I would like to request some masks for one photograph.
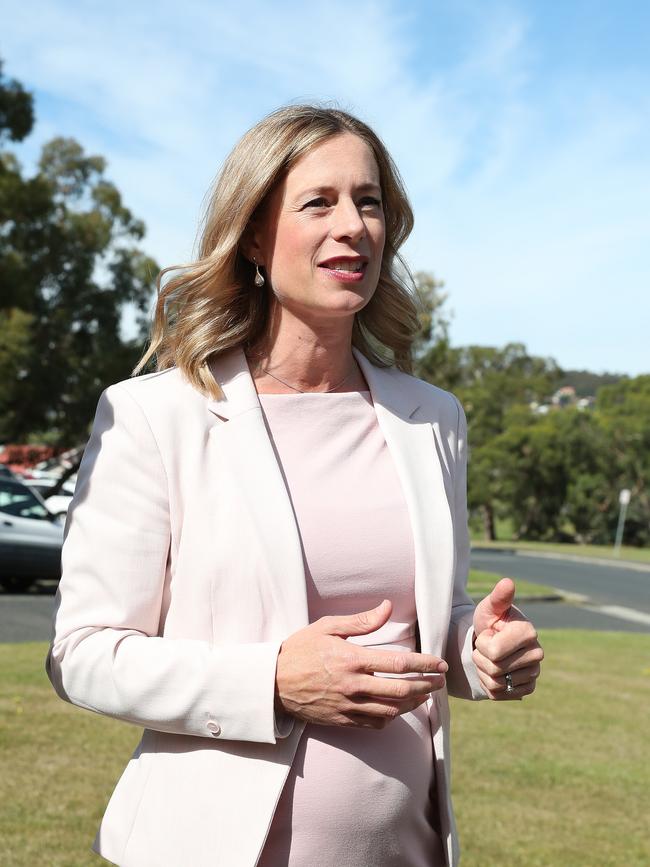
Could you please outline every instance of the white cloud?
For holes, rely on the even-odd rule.
[[[456,313],[452,336],[459,342],[501,343],[508,339],[524,340],[536,352],[556,355],[563,364],[638,371],[650,367],[641,353],[640,323],[648,319],[648,266],[640,251],[648,229],[647,213],[650,173],[642,142],[648,135],[647,104],[639,106],[640,82],[582,78],[539,80],[539,47],[529,39],[535,25],[513,4],[458,4],[465,31],[457,53],[438,63],[435,47],[444,44],[445,30],[436,18],[436,5],[381,2],[299,4],[295,2],[233,4],[195,0],[181,8],[171,2],[99,5],[93,2],[52,4],[37,0],[13,10],[11,30],[3,38],[4,70],[38,91],[39,124],[25,154],[35,154],[39,143],[56,134],[72,135],[109,159],[109,172],[134,212],[145,219],[149,230],[146,247],[163,265],[185,260],[190,255],[202,196],[224,156],[242,132],[268,110],[295,99],[333,99],[370,121],[387,142],[407,182],[416,210],[416,230],[406,250],[416,268],[432,268],[446,281]],[[413,36],[426,28],[433,34],[431,51]],[[611,332],[628,333],[617,342]]]

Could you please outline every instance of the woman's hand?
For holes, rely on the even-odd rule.
[[[326,616],[293,634],[283,642],[278,657],[276,677],[276,707],[308,722],[324,725],[380,729],[397,716],[414,709],[425,701],[431,692],[442,687],[447,663],[435,656],[413,652],[389,651],[360,646],[344,639],[348,636],[368,634],[376,630],[389,619],[392,608],[390,601],[386,600],[372,610],[345,616]],[[375,672],[394,674],[420,673],[419,677],[404,678],[375,676]]]
[[[497,583],[491,593],[478,604],[474,616],[474,628],[475,636],[473,658],[482,686],[492,700],[506,700],[521,699],[534,691],[544,653],[537,639],[537,633],[532,623],[514,606],[515,586],[511,579],[506,578]],[[507,689],[506,673],[510,676],[511,690]]]

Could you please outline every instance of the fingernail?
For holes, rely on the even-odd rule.
[[[437,670],[440,673],[444,673],[448,671],[448,665],[444,660],[438,663]]]

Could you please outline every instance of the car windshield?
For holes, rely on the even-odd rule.
[[[0,477],[0,513],[29,518],[51,520],[52,515],[34,493],[27,487],[20,483],[8,481]]]
[[[29,488],[38,492],[41,496],[45,497],[51,490],[51,486],[45,485],[41,483],[35,483],[30,481],[28,485]]]

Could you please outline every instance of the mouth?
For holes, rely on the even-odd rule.
[[[353,257],[334,257],[318,264],[318,267],[328,272],[330,276],[334,276],[350,280],[361,279],[368,263],[367,257],[361,256]]]

